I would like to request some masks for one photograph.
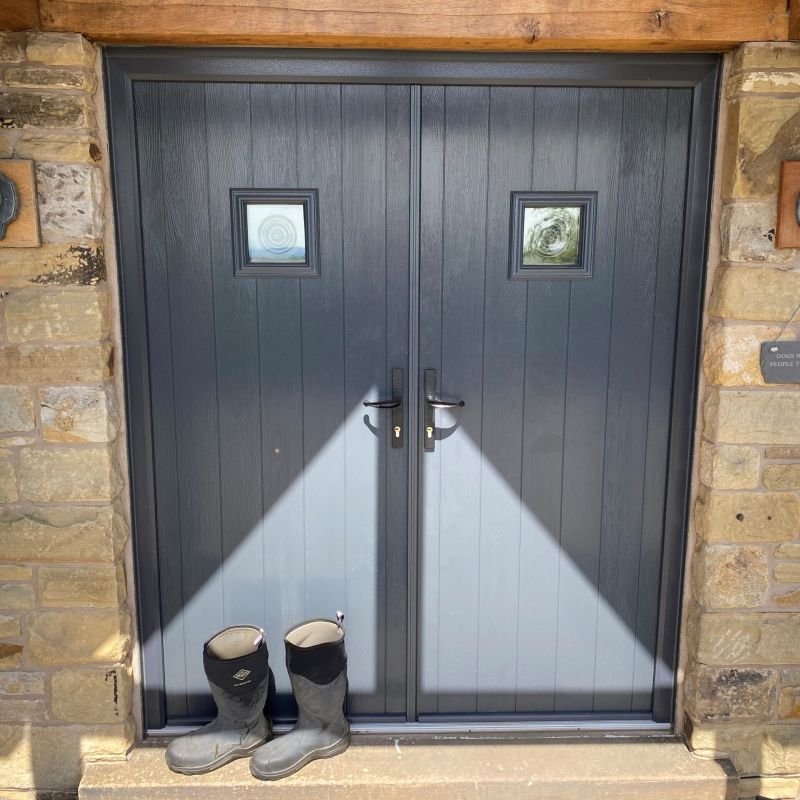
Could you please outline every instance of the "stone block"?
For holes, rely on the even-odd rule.
[[[754,776],[739,779],[739,797],[758,800],[796,800],[800,791],[800,778],[779,776]]]
[[[772,599],[776,605],[789,607],[800,606],[800,590],[774,596]]]
[[[33,590],[31,584],[19,583],[11,583],[9,584],[0,584],[0,609],[24,610],[33,608],[34,604]]]
[[[19,789],[34,788],[39,792],[50,790],[75,790],[80,780],[82,761],[123,757],[134,743],[134,725],[128,720],[117,724],[87,726],[77,725],[37,726],[5,724],[0,726],[0,770],[6,783]]]
[[[25,56],[26,34],[21,32],[0,31],[0,63],[14,63],[23,61]]]
[[[695,722],[718,722],[734,720],[769,720],[774,711],[778,674],[775,670],[750,668],[711,668],[696,666],[687,673],[685,684],[687,711]]]
[[[719,317],[758,321],[788,321],[796,308],[795,298],[800,296],[800,271],[790,271],[767,267],[759,269],[735,266],[722,268],[718,271],[709,305],[709,313]]]
[[[21,659],[23,650],[23,646],[19,644],[0,643],[0,670],[7,670],[16,669],[21,666]]]
[[[96,166],[84,164],[36,163],[37,192],[42,240],[47,243],[60,242],[72,239],[94,239],[102,236],[103,224],[103,191],[101,174]]]
[[[34,430],[35,424],[33,405],[30,390],[23,386],[7,386],[0,386],[0,432],[21,431]]]
[[[709,757],[720,757],[729,756],[738,772],[743,775],[782,775],[800,773],[800,731],[795,723],[767,724],[759,726],[741,724],[722,723],[706,725],[694,725],[689,732],[688,742],[692,750],[698,755]]]
[[[783,465],[769,465],[764,468],[763,475],[763,483],[766,488],[786,490],[787,489],[800,489],[800,464],[787,464]]]
[[[715,445],[705,441],[701,444],[699,463],[700,480],[709,488],[728,489],[745,489],[757,487],[759,482],[759,453],[755,448],[743,446],[727,445]]]
[[[0,581],[14,581],[27,580],[32,577],[32,570],[30,567],[10,564],[0,564]]]
[[[113,439],[116,431],[117,421],[112,402],[106,389],[98,387],[75,386],[51,387],[39,391],[43,438],[48,441],[65,442],[107,442]]]
[[[690,627],[691,637],[695,644],[696,657],[701,664],[723,666],[754,665],[758,666],[789,665],[800,663],[800,613],[788,612],[765,613],[761,612],[741,613],[718,612],[714,613],[700,613]]]
[[[800,686],[790,686],[782,688],[779,696],[778,715],[780,719],[795,719],[800,720]]]
[[[793,539],[800,523],[800,509],[795,493],[753,493],[741,492],[721,493],[713,491],[701,493],[698,497],[695,509],[696,527],[701,536],[709,541],[750,542],[786,541]]]
[[[731,67],[733,73],[748,70],[766,70],[800,68],[800,46],[795,43],[790,43],[768,42],[770,43],[748,43],[741,46],[735,51]]]
[[[11,138],[4,134],[0,133],[0,158],[11,158],[14,152],[14,147]]]
[[[15,699],[3,698],[0,702],[0,722],[40,722],[48,719],[47,707],[44,700],[40,699]]]
[[[54,68],[25,66],[6,69],[3,75],[6,85],[13,87],[28,88],[57,89],[76,89],[90,91],[94,89],[95,80],[93,74],[80,68]]]
[[[45,674],[40,672],[4,672],[0,674],[0,695],[40,695],[45,693]]]
[[[112,563],[120,557],[127,535],[126,525],[120,513],[111,506],[70,506],[66,507],[47,507],[16,510],[0,509],[0,540],[2,544],[1,558],[12,560],[40,562]]]
[[[44,607],[119,607],[125,600],[125,579],[122,564],[105,566],[51,566],[41,567],[38,572],[38,593],[40,605]]]
[[[721,260],[732,262],[752,262],[778,264],[785,264],[793,259],[793,250],[777,249],[774,243],[777,210],[774,202],[733,202],[723,206],[721,218]]]
[[[29,61],[59,66],[78,66],[89,67],[93,66],[96,55],[96,50],[88,41],[78,34],[45,32],[40,33],[32,32],[28,36],[26,54]]]
[[[15,638],[21,635],[20,617],[0,614],[0,638]]]
[[[0,117],[3,127],[15,129],[39,128],[52,130],[65,129],[94,130],[95,126],[95,117],[90,98],[84,95],[44,94],[38,93],[7,93],[3,95],[0,107]]]
[[[107,446],[40,449],[27,448],[21,451],[20,468],[20,492],[28,500],[47,503],[66,501],[96,501],[111,500],[119,491],[119,481],[112,452]]]
[[[800,447],[769,447],[765,449],[765,458],[769,459],[784,460],[793,459],[800,460]]]
[[[88,287],[106,281],[106,265],[102,247],[98,245],[70,244],[46,245],[39,248],[31,248],[7,249],[0,260],[0,286],[8,288],[21,288],[31,286],[83,285]]]
[[[734,75],[728,83],[727,92],[729,98],[744,93],[751,93],[796,94],[800,93],[800,70],[754,70]]]
[[[5,301],[5,313],[8,340],[12,342],[23,342],[39,340],[94,340],[106,338],[109,326],[108,294],[89,287],[71,287],[67,288],[27,288],[10,294]]]
[[[130,671],[124,664],[108,668],[59,670],[52,677],[52,704],[54,717],[69,722],[83,722],[88,723],[117,722],[127,718],[131,711],[132,683]]]
[[[780,583],[800,583],[800,562],[783,562],[775,565],[773,574],[776,581]]]
[[[704,606],[718,608],[755,607],[762,605],[767,599],[769,587],[769,572],[766,556],[762,549],[756,546],[718,545],[706,545],[698,552],[694,566],[694,591],[696,600]]]
[[[734,444],[770,444],[782,441],[789,444],[800,441],[800,392],[781,390],[757,391],[711,389],[707,393],[704,405],[705,435],[709,441]]]
[[[703,348],[703,364],[705,376],[710,383],[725,386],[765,386],[760,366],[761,343],[775,338],[782,332],[782,326],[725,325],[713,322],[706,330]]]
[[[800,543],[785,543],[777,546],[774,553],[775,557],[781,559],[800,559]]]
[[[17,140],[14,146],[14,151],[19,158],[27,158],[42,161],[95,163],[100,160],[102,152],[95,140],[88,136],[81,138],[77,136],[40,136],[32,134],[22,134]]]
[[[28,628],[29,634],[28,655],[33,664],[45,666],[83,664],[107,662],[114,663],[124,660],[127,654],[130,642],[130,619],[127,614],[114,610],[86,609],[35,612],[28,615]]]
[[[109,379],[113,372],[113,345],[109,342],[85,344],[27,344],[0,346],[0,372],[9,383],[43,383],[105,381]]]
[[[15,462],[10,451],[4,450],[0,450],[0,503],[7,503],[16,502],[19,498],[17,487],[17,475]]]

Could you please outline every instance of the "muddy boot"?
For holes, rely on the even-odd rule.
[[[344,715],[343,708],[347,689],[346,658],[343,626],[331,620],[311,620],[291,629],[285,637],[287,667],[298,709],[298,721],[290,733],[273,740],[256,751],[250,761],[251,774],[262,780],[276,780],[292,774],[311,761],[336,755],[347,749],[350,741],[349,725]]]
[[[172,741],[167,748],[165,757],[168,766],[174,771],[186,774],[200,774],[212,771],[237,758],[248,756],[268,740],[271,734],[271,722],[264,712],[272,678],[264,632],[257,627],[241,625],[227,628],[216,634],[205,643],[203,655],[204,669],[219,713],[212,722],[197,730]]]

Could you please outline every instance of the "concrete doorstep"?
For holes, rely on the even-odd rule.
[[[357,737],[348,752],[328,760],[314,762],[292,776],[277,782],[263,783],[250,776],[247,759],[241,759],[207,775],[189,777],[172,773],[165,765],[163,747],[145,746],[136,747],[127,761],[90,763],[86,766],[79,793],[80,800],[207,800],[275,797],[284,800],[404,800],[418,797],[427,800],[660,800],[734,800],[738,793],[738,780],[728,762],[695,758],[680,742],[580,741],[485,740],[445,738],[427,739],[398,737],[376,740]]]

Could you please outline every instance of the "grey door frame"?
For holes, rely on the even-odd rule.
[[[166,725],[159,597],[149,364],[133,97],[134,81],[157,81],[404,84],[412,86],[412,131],[420,126],[414,98],[422,85],[638,87],[691,88],[693,95],[671,418],[652,726],[662,730],[673,725],[679,626],[697,385],[700,331],[716,121],[720,57],[706,54],[669,55],[488,54],[205,48],[143,47],[107,47],[105,65],[120,284],[133,543],[135,552],[139,641],[142,645],[144,728],[155,732]],[[416,718],[418,507],[418,476],[419,436],[409,436],[409,545],[407,719]],[[418,379],[419,183],[411,192],[411,221],[409,378]],[[485,715],[471,720],[442,722],[448,728],[501,731],[543,727],[534,717],[517,721]],[[563,720],[544,727],[579,729],[649,727],[623,718],[609,724]],[[409,431],[419,432],[420,403],[409,396]],[[411,140],[412,175],[419,174],[419,140]],[[442,726],[407,723],[406,730],[442,730]]]

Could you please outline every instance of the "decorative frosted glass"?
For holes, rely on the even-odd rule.
[[[301,203],[291,204],[251,203],[246,205],[248,260],[254,264],[296,264],[300,266],[307,264],[305,206]]]
[[[524,212],[523,254],[522,267],[546,265],[563,266],[579,264],[581,212],[581,208],[577,206],[552,207],[525,207]]]

